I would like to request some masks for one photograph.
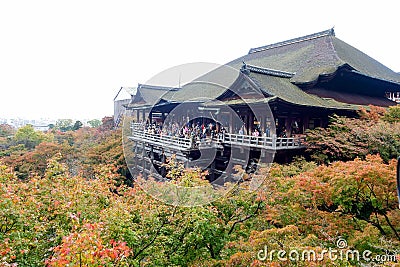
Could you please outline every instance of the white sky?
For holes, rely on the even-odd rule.
[[[100,118],[113,113],[113,98],[121,86],[135,86],[139,83],[144,83],[159,72],[176,65],[194,62],[210,62],[223,64],[247,53],[250,48],[264,45],[328,29],[334,26],[337,37],[371,56],[395,71],[400,71],[400,1],[357,1],[353,0],[319,1],[294,0],[278,1],[229,1],[215,0],[189,1],[166,0],[162,1],[84,0],[2,0],[0,6],[0,117],[48,118]]]

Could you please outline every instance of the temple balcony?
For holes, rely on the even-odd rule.
[[[149,144],[166,148],[173,150],[186,151],[196,150],[202,147],[221,147],[225,145],[240,147],[247,147],[255,149],[280,150],[295,149],[304,148],[305,137],[303,136],[282,138],[284,137],[277,137],[275,134],[269,137],[265,136],[254,136],[228,133],[219,134],[212,138],[208,136],[208,138],[200,139],[181,137],[151,133],[144,129],[142,125],[134,123],[131,127],[131,136],[128,137],[133,141],[144,142]]]

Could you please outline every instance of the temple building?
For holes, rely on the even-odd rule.
[[[370,105],[385,107],[396,105],[400,95],[400,75],[357,49],[337,38],[333,29],[285,41],[251,49],[247,54],[228,63],[179,88],[175,88],[140,84],[127,107],[130,111],[129,117],[132,122],[132,133],[130,138],[133,142],[137,168],[142,172],[148,170],[146,163],[156,167],[158,173],[163,177],[162,164],[167,156],[174,154],[189,166],[201,165],[201,159],[215,177],[239,164],[248,170],[264,156],[270,160],[273,156],[301,150],[305,130],[327,126],[331,115],[355,116],[360,108],[366,108]],[[213,160],[208,162],[198,154],[206,154],[207,149],[218,150]],[[247,157],[234,158],[233,154],[243,154],[243,149],[247,149]]]

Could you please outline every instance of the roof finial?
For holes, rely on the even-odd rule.
[[[247,69],[247,64],[243,61],[242,60],[243,64],[240,70],[240,71],[245,74],[248,75],[250,74],[250,70]]]
[[[330,30],[330,35],[335,36],[334,27],[336,26],[333,26]]]

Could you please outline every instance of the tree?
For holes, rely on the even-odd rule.
[[[98,119],[92,119],[94,120],[89,120],[88,123],[90,126],[90,127],[94,128],[98,128],[101,124],[102,122]]]
[[[395,123],[395,122],[399,123],[400,121],[400,105],[395,105],[397,106],[391,106],[383,117],[383,121],[384,120],[390,123]]]
[[[32,149],[42,142],[46,140],[46,141],[50,141],[51,140],[51,136],[45,134],[39,131],[35,131],[32,125],[27,125],[18,129],[14,136],[14,141],[18,144],[22,144],[28,149]]]
[[[110,116],[102,118],[102,125],[100,127],[101,130],[104,131],[110,130],[114,128],[114,120],[112,116]]]
[[[81,121],[77,120],[74,124],[72,128],[73,131],[75,131],[81,128],[82,128],[83,124]]]
[[[375,154],[379,153],[386,163],[400,154],[400,124],[397,122],[390,123],[382,119],[387,114],[385,110],[371,107],[371,111],[368,112],[364,110],[360,112],[360,118],[349,118],[333,115],[330,124],[327,128],[317,128],[313,130],[308,130],[306,143],[307,149],[313,159],[323,163],[327,163],[339,160],[352,160],[357,157],[364,158],[368,154]]]
[[[133,187],[120,181],[126,177],[127,169],[121,147],[121,130],[102,130],[84,127],[76,131],[55,132],[54,141],[41,143],[29,151],[21,144],[0,152],[0,265],[37,266],[142,266],[307,266],[311,265],[338,266],[351,266],[359,263],[338,260],[334,262],[327,258],[317,262],[268,261],[257,259],[257,253],[268,244],[268,250],[291,249],[323,251],[330,248],[337,249],[336,240],[340,236],[347,240],[350,249],[369,250],[379,255],[395,253],[400,245],[398,238],[400,231],[400,212],[397,208],[395,172],[395,162],[389,160],[387,164],[377,155],[365,155],[363,159],[333,162],[328,165],[318,165],[299,157],[292,164],[283,165],[261,166],[258,174],[244,174],[242,182],[227,190],[212,187],[205,178],[205,173],[197,169],[186,169],[171,158],[166,164],[168,182],[162,182],[150,179],[146,180],[148,187],[143,186],[145,180],[138,176]],[[202,186],[206,196],[218,193],[221,197],[201,206],[187,207],[165,204],[150,196],[148,189],[155,188],[159,199],[162,193],[169,197],[175,192],[166,190],[171,185],[191,190],[191,194],[179,194],[185,204],[205,196],[192,189]],[[257,191],[248,190],[251,180],[260,178],[265,181]],[[374,124],[381,125],[382,120],[378,117]],[[375,119],[363,119],[361,124]]]
[[[46,265],[58,267],[69,265],[74,266],[105,266],[128,266],[127,258],[131,253],[131,249],[127,247],[125,242],[112,240],[108,242],[103,240],[102,233],[104,230],[101,223],[88,223],[79,227],[75,227],[74,231],[69,235],[63,238],[62,243],[58,246],[54,248],[55,254],[50,259],[46,260]]]
[[[5,124],[0,124],[0,137],[7,137],[11,136],[15,133],[15,129],[11,125]]]
[[[382,235],[391,236],[400,241],[400,225],[398,221],[391,221],[388,215],[390,211],[397,211],[398,204],[396,193],[396,182],[395,177],[396,165],[396,161],[392,160],[387,164],[383,163],[382,159],[377,155],[367,155],[366,160],[356,159],[354,161],[342,162],[336,162],[329,166],[321,166],[310,172],[301,174],[297,180],[296,187],[305,193],[304,197],[308,197],[308,205],[323,210],[341,213],[345,215],[350,215],[353,219],[365,221],[378,229]]]
[[[55,128],[63,132],[69,131],[72,130],[73,125],[73,121],[70,119],[60,119],[56,121]]]
[[[139,188],[134,188],[115,184],[114,180],[117,176],[110,165],[100,165],[95,168],[96,178],[88,179],[78,176],[72,176],[66,170],[66,165],[60,162],[60,154],[55,154],[48,162],[45,174],[40,176],[32,176],[25,181],[19,181],[4,166],[0,168],[0,229],[5,229],[0,235],[0,252],[4,261],[10,264],[15,263],[26,266],[36,266],[45,262],[51,266],[80,265],[97,266],[101,264],[109,266],[136,266],[145,260],[152,266],[188,266],[194,259],[220,259],[223,255],[223,250],[226,243],[239,235],[249,235],[242,232],[241,226],[255,218],[262,208],[262,200],[252,193],[248,195],[247,190],[238,190],[228,199],[204,206],[185,208],[162,204]],[[190,179],[199,180],[201,176],[197,170],[188,170],[182,174],[182,182]],[[2,244],[8,244],[3,249]]]

